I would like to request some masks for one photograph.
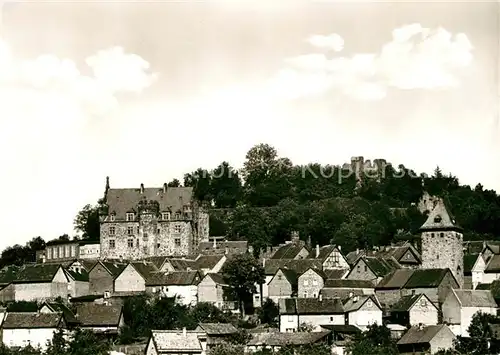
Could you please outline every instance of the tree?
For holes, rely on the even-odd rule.
[[[68,349],[68,355],[108,355],[110,348],[110,344],[103,340],[99,338],[90,330],[86,330],[76,329],[72,336]]]
[[[181,184],[179,180],[175,178],[172,181],[167,184],[167,187],[181,187]]]
[[[242,191],[242,184],[238,172],[234,169],[226,162],[222,162],[217,168],[212,171],[211,176],[211,195],[213,196],[215,205],[218,208],[234,208],[239,200],[241,199]]]
[[[457,351],[461,354],[475,355],[496,354],[497,352],[490,348],[489,339],[493,338],[494,336],[490,327],[490,324],[500,323],[500,319],[496,316],[486,313],[478,312],[473,315],[473,317],[468,329],[469,337],[457,337],[455,347]]]
[[[264,270],[260,263],[250,254],[246,253],[233,256],[232,258],[225,263],[221,271],[222,274],[226,282],[230,285],[233,292],[239,303],[239,308],[244,316],[244,302],[250,299],[256,291],[256,285],[260,285],[264,283],[265,277]]]
[[[353,341],[348,344],[346,348],[346,353],[350,355],[364,355],[368,354],[373,355],[396,355],[398,352],[396,344],[392,338],[390,331],[387,327],[375,324],[370,326],[366,332],[358,334]]]
[[[262,305],[260,309],[258,314],[260,322],[264,324],[268,324],[269,326],[273,327],[277,326],[279,314],[279,309],[277,305],[272,299],[268,298]]]
[[[100,206],[94,206],[87,204],[79,211],[74,220],[74,229],[82,233],[83,239],[87,240],[98,241],[100,234],[100,227],[99,216]]]
[[[191,173],[185,174],[184,179],[184,186],[193,188],[193,194],[198,200],[207,202],[211,202],[213,198],[211,188],[211,174],[205,169],[200,168],[195,171]]]
[[[52,340],[48,342],[47,347],[45,354],[46,355],[67,355],[67,350],[68,344],[65,338],[64,331],[63,329],[59,329],[58,331],[54,333]]]

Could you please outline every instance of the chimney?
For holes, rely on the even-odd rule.
[[[164,183],[163,186],[163,193],[166,194],[167,188],[167,183]]]
[[[356,251],[356,255],[359,255],[359,248],[357,248]]]
[[[318,258],[320,253],[320,248],[319,244],[316,244],[316,258]]]
[[[229,253],[229,248],[227,247],[225,247],[225,255],[228,255]]]
[[[144,192],[144,185],[145,184],[141,183],[140,188],[140,193],[143,194]]]
[[[265,268],[266,260],[267,259],[263,258],[262,263],[263,268]]]
[[[320,291],[318,298],[319,296],[319,301],[322,302],[323,298],[322,294],[321,293]]]
[[[216,237],[215,239],[214,237],[213,242],[213,249],[216,249],[217,247]]]
[[[183,327],[182,332],[183,330],[183,336],[186,337],[187,336],[187,332],[186,327]]]
[[[309,234],[307,241],[307,248],[311,249],[312,247],[311,237]]]
[[[349,298],[352,298],[354,294],[352,293],[354,292],[350,292],[349,294]]]
[[[354,295],[353,301],[354,303],[358,302],[359,298],[360,297],[356,295],[355,297]]]
[[[108,191],[110,187],[109,180],[109,176],[107,176],[106,179],[106,183],[105,188],[106,192]]]

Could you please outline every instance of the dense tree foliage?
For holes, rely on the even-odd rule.
[[[86,240],[95,241],[99,241],[100,233],[99,214],[100,208],[99,204],[94,206],[87,204],[78,213],[74,220],[74,229],[82,233],[82,239]]]
[[[451,174],[445,175],[439,167],[430,175],[417,173],[404,165],[395,166],[381,162],[378,170],[370,169],[355,170],[348,166],[322,165],[318,164],[294,165],[288,158],[279,156],[275,148],[267,144],[259,144],[248,151],[240,174],[225,161],[213,169],[202,167],[184,177],[185,186],[193,186],[196,196],[213,206],[211,213],[211,235],[223,234],[233,239],[246,238],[256,250],[285,241],[292,230],[298,230],[303,237],[310,236],[313,244],[335,243],[342,246],[345,251],[405,240],[414,241],[418,229],[425,219],[418,207],[424,192],[443,198],[458,222],[465,230],[465,238],[469,240],[492,239],[500,237],[500,198],[495,191],[485,189],[480,184],[475,187],[460,184],[457,178]]]
[[[2,253],[0,259],[0,269],[8,265],[15,265],[20,266],[26,263],[35,262],[36,258],[36,251],[41,250],[45,248],[45,241],[40,237],[35,237],[23,246],[17,244],[13,246],[6,248]]]
[[[361,333],[352,341],[348,345],[345,352],[350,355],[364,355],[368,354],[373,355],[394,355],[398,354],[396,343],[391,337],[390,330],[384,326],[374,325],[369,326],[366,332]]]

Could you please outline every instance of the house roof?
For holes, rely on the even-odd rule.
[[[397,345],[412,344],[423,344],[428,343],[444,328],[448,326],[442,324],[440,325],[434,325],[423,327],[413,327],[408,330],[398,342]]]
[[[91,303],[83,304],[77,306],[77,310],[76,312],[78,321],[79,321],[82,327],[106,327],[104,326],[114,327],[118,326],[122,313],[122,306],[112,305],[106,305]]]
[[[329,269],[327,270],[323,269],[322,271],[325,276],[325,280],[332,279],[341,279],[350,271],[347,269]]]
[[[183,206],[190,204],[193,196],[193,191],[192,187],[166,187],[166,194],[163,187],[160,188],[144,188],[142,194],[140,188],[131,188],[109,189],[106,195],[106,202],[110,214],[114,213],[117,219],[125,219],[126,213],[132,211],[137,212],[137,206],[140,200],[158,201],[160,212],[165,211],[177,212],[182,210]]]
[[[412,288],[427,288],[438,287],[441,283],[444,277],[449,273],[453,276],[449,269],[418,269],[413,271],[412,275],[404,286],[405,289]]]
[[[296,287],[298,284],[298,277],[297,273],[293,270],[292,270],[285,268],[280,269],[275,273],[278,274],[279,272],[283,273],[283,274],[289,283],[294,287]]]
[[[413,274],[413,269],[402,269],[398,269],[385,276],[377,285],[375,288],[380,290],[385,289],[398,289],[403,288]]]
[[[159,270],[158,269],[154,263],[145,261],[142,261],[138,262],[132,262],[130,263],[135,270],[146,280],[155,272]]]
[[[78,321],[74,314],[66,305],[59,303],[49,302],[45,302],[42,306],[41,308],[46,305],[52,312],[57,313],[62,313],[67,323],[78,323]]]
[[[480,254],[468,254],[464,255],[464,274],[465,276],[469,276],[472,275],[472,270]]]
[[[207,333],[207,335],[227,335],[234,334],[238,332],[238,329],[233,325],[230,323],[200,323],[199,326],[203,331]]]
[[[63,313],[49,313],[27,312],[8,312],[3,322],[2,326],[4,329],[31,328],[56,328],[64,324]]]
[[[440,198],[433,209],[429,214],[427,219],[424,223],[420,228],[421,231],[443,231],[448,230],[457,231],[461,231],[462,229],[456,222],[454,218],[449,211],[445,205],[444,201]]]
[[[152,339],[156,348],[158,352],[170,352],[174,351],[181,352],[187,352],[202,353],[202,347],[199,339],[198,338],[199,333],[191,331],[186,331],[184,335],[182,330],[152,330]]]
[[[152,273],[146,281],[146,286],[175,286],[173,285],[182,286],[197,285],[201,279],[201,274],[197,271],[175,271],[167,273],[165,272],[160,272]]]
[[[496,254],[495,254],[493,255],[492,255],[486,266],[485,271],[485,273],[496,273],[500,272],[500,255]]]
[[[197,259],[195,260],[196,268],[197,269],[213,269],[221,260],[221,259],[225,258],[225,255],[216,254],[214,255],[199,255]]]
[[[89,272],[89,275],[91,272],[98,264],[103,266],[109,273],[113,278],[114,278],[118,277],[128,264],[124,263],[120,263],[108,261],[98,261],[92,268]]]
[[[354,334],[361,333],[361,330],[357,327],[353,325],[327,324],[329,325],[319,325],[323,328],[331,331],[337,333]]]
[[[340,314],[344,313],[344,308],[340,298],[330,299],[324,299],[320,300],[315,298],[287,298],[279,300],[279,304],[280,314],[300,314],[304,315],[311,314]]]
[[[365,262],[369,269],[378,277],[384,277],[392,271],[401,267],[394,258],[389,259],[385,259],[377,257],[368,256],[364,256],[359,259],[353,267],[353,270],[356,264],[362,261],[361,260]]]
[[[222,274],[220,273],[208,273],[204,276],[207,277],[209,277],[216,283],[220,285],[227,285],[227,283],[224,278]]]
[[[99,260],[83,259],[78,259],[71,262],[71,264],[67,266],[69,267],[73,265],[73,264],[77,262],[88,272],[92,269],[92,268],[98,261]]]
[[[375,288],[374,283],[368,280],[362,280],[340,279],[328,279],[326,280],[325,281],[324,288],[371,288],[371,289]]]
[[[426,298],[427,302],[434,306],[436,308],[437,308],[429,299],[425,294],[416,294],[414,295],[404,296],[395,304],[390,307],[390,310],[394,312],[406,312],[410,310],[413,306],[415,304],[422,298]]]
[[[28,265],[24,265],[16,274],[15,278],[14,283],[40,283],[51,282],[60,268],[62,269],[62,266],[59,264],[30,264]]]
[[[0,285],[6,285],[12,282],[16,279],[16,276],[20,269],[20,267],[13,265],[11,265],[4,268],[0,271]]]
[[[376,304],[379,309],[382,310],[382,308],[376,297],[373,295],[364,295],[362,296],[354,296],[349,298],[344,301],[343,305],[345,312],[354,312],[360,309],[366,302],[370,300],[375,304]]]
[[[166,262],[168,262],[172,267],[175,271],[183,271],[196,270],[197,264],[196,266],[196,261],[192,259],[180,258],[167,258]]]
[[[88,271],[83,270],[80,272],[74,271],[70,269],[64,269],[65,273],[71,278],[76,281],[87,282],[89,281]]]
[[[238,251],[243,252],[248,250],[248,241],[227,241],[216,241],[215,248],[213,242],[200,242],[198,246],[199,253],[203,254],[206,253],[224,253],[228,248],[228,251]]]
[[[405,259],[404,256],[409,252],[414,255],[414,256],[418,263],[422,262],[421,261],[421,257],[417,250],[410,244],[406,243],[405,245],[397,246],[389,246],[383,247],[373,253],[374,255],[385,259],[389,259],[392,257],[400,263],[408,263],[415,264],[415,262]]]
[[[298,274],[302,274],[310,268],[322,269],[322,264],[321,260],[315,259],[266,259],[264,267],[265,274],[269,276],[274,275],[278,269],[286,267],[289,269],[294,270]]]
[[[330,331],[325,331],[321,332],[297,332],[291,333],[277,332],[273,332],[257,333],[253,334],[252,338],[247,345],[252,346],[258,346],[262,345],[275,346],[298,345],[302,345],[314,343],[322,340],[326,338],[330,333]]]
[[[304,249],[307,250],[307,248],[303,245],[295,243],[290,243],[279,247],[277,251],[269,258],[272,259],[293,259],[298,256],[300,252]]]
[[[476,307],[497,308],[497,305],[490,290],[465,290],[457,289],[452,291],[456,296],[463,307]]]

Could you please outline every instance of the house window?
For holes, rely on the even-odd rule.
[[[282,280],[282,276],[280,275],[278,275],[278,280]],[[499,276],[500,278],[500,275]]]
[[[313,293],[313,298],[317,298],[317,294],[315,293]]]
[[[136,229],[137,234],[141,233],[140,232],[140,228],[138,225]]]
[[[64,257],[64,248],[60,246],[58,250],[59,250],[59,257],[62,258]]]
[[[372,307],[373,305],[372,301],[370,300],[368,300],[366,304],[367,304],[367,307]]]
[[[181,213],[177,212],[175,215],[175,219],[181,219]]]
[[[115,221],[115,215],[113,214],[111,215],[110,216],[110,221]]]
[[[128,239],[128,248],[132,248],[134,247],[134,243],[133,239]]]
[[[109,234],[111,235],[115,235],[115,227],[109,227]]]
[[[431,233],[431,237],[434,238],[434,233]]]
[[[304,286],[308,286],[309,285],[309,281],[308,280],[304,280],[303,284]]]
[[[156,288],[154,287],[152,287],[152,293],[156,293]]]
[[[368,268],[366,264],[364,267],[364,271],[367,272],[368,270]]]
[[[115,247],[115,240],[109,240],[109,247],[110,249],[114,249]]]
[[[334,321],[334,317],[330,317],[330,322],[333,322]]]
[[[135,217],[134,213],[127,213],[126,216],[126,220],[129,221],[134,221],[134,217]]]
[[[317,286],[318,284],[318,280],[313,280],[312,282],[313,286]]]
[[[444,237],[444,233],[440,233],[440,237],[443,238]]]
[[[73,246],[71,246],[71,257],[74,257],[76,253],[76,248],[73,244]]]
[[[308,292],[306,292],[308,291],[304,292],[304,298],[308,298]]]
[[[289,315],[288,318],[288,322],[293,322],[294,320],[294,319],[293,315]]]
[[[427,305],[426,299],[424,298],[423,297],[420,301],[420,305],[424,307]]]
[[[174,242],[176,247],[180,247],[181,245],[181,239],[179,238],[175,238]]]
[[[174,225],[174,232],[177,233],[181,233],[181,227],[180,225],[176,225],[175,227]]]
[[[162,220],[170,220],[170,212],[165,212],[163,213],[162,214]]]
[[[361,265],[357,265],[357,270],[359,273],[361,269]]]
[[[157,243],[156,248],[159,249],[160,247],[160,243]]]
[[[127,227],[127,233],[128,235],[132,235],[134,234],[134,230],[133,227]]]
[[[160,228],[157,229],[157,234],[160,234],[161,232]]]

